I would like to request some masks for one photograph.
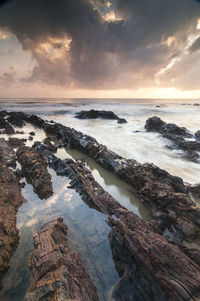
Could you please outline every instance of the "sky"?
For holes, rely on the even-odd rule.
[[[5,0],[0,2],[0,97],[18,98],[23,97],[64,97],[93,98],[97,97],[114,98],[200,98],[200,0],[59,0]]]

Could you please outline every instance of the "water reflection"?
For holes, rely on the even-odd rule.
[[[86,165],[91,171],[96,181],[102,186],[104,190],[111,194],[118,202],[129,210],[132,211],[140,217],[147,221],[150,219],[148,211],[143,205],[141,201],[136,197],[131,187],[127,184],[118,178],[110,172],[106,170],[98,164],[91,158],[84,154],[76,150],[72,150],[67,148],[65,149],[58,149],[57,156],[62,159],[71,158],[76,160],[80,159],[84,161]]]
[[[0,295],[0,300],[11,301],[9,300],[22,301],[25,293],[29,285],[29,270],[27,264],[28,257],[33,249],[33,244],[32,233],[40,228],[42,224],[50,220],[59,216],[63,216],[64,220],[68,227],[68,239],[69,245],[79,253],[85,265],[87,271],[97,287],[99,295],[102,301],[107,300],[107,293],[119,278],[112,257],[108,236],[110,229],[106,220],[106,216],[95,210],[90,208],[83,202],[78,194],[73,190],[68,188],[69,180],[65,177],[60,177],[56,175],[54,171],[50,169],[53,182],[54,195],[46,200],[40,200],[34,192],[31,185],[27,184],[22,191],[23,195],[27,201],[21,207],[18,212],[17,219],[17,225],[20,231],[20,242],[17,250],[11,260],[9,269],[4,278],[3,283],[4,289]]]

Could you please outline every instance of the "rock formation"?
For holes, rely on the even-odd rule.
[[[143,221],[138,217],[115,201],[111,195],[104,191],[102,187],[95,181],[90,171],[80,162],[74,162],[69,159],[63,161],[55,157],[51,152],[47,151],[40,144],[34,146],[43,150],[52,167],[61,175],[69,176],[71,179],[71,187],[77,190],[83,199],[90,207],[94,208],[107,215],[112,229],[109,235],[111,246],[118,271],[121,278],[119,282],[113,290],[113,295],[116,300],[133,300],[133,296],[137,296],[138,301],[147,300],[163,301],[172,300],[188,300],[200,296],[200,252],[196,250],[190,250],[181,246],[159,234],[151,225]],[[128,280],[128,286],[126,280]]]
[[[23,171],[27,179],[27,182],[31,183],[35,192],[36,192],[41,199],[45,199],[49,197],[53,194],[53,190],[52,186],[51,177],[49,173],[48,174],[47,166],[46,162],[42,154],[30,147],[20,147],[17,151],[17,157],[22,167],[22,171]]]
[[[172,142],[172,145],[168,146],[168,148],[176,149],[180,149],[184,151],[184,156],[189,159],[193,161],[198,163],[200,158],[198,152],[200,152],[200,143],[199,139],[200,135],[198,130],[193,136],[187,129],[183,127],[179,127],[176,125],[172,123],[167,123],[163,121],[158,117],[155,116],[150,118],[146,121],[145,128],[148,132],[157,132],[161,134],[164,138],[166,138]]]
[[[103,110],[99,111],[100,110],[93,110],[93,109],[89,111],[81,111],[77,113],[76,112],[75,118],[82,119],[98,119],[96,118],[106,119],[117,120],[118,123],[127,123],[127,121],[125,119],[121,118],[119,118],[116,114],[111,111],[107,111]]]
[[[5,160],[4,163],[0,162],[0,286],[2,285],[1,283],[4,272],[6,271],[9,265],[10,258],[16,249],[19,239],[19,233],[16,227],[16,214],[18,209],[24,201],[23,196],[22,198],[20,186],[16,177],[13,170],[9,169]]]
[[[39,301],[45,300],[49,301],[74,300],[87,301],[85,300],[99,301],[96,288],[85,271],[83,263],[78,254],[70,249],[67,243],[67,226],[63,224],[62,218],[58,218],[45,224],[41,227],[40,231],[35,233],[34,236],[35,249],[31,255],[29,261],[29,265],[31,272],[31,285],[25,297],[24,301]]]

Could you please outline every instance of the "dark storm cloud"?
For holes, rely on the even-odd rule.
[[[102,87],[110,87],[119,88],[127,86],[145,85],[145,81],[149,84],[149,75],[153,81],[156,72],[167,64],[172,56],[179,51],[186,40],[188,35],[196,26],[200,13],[200,6],[197,0],[170,0],[166,1],[156,0],[113,0],[114,7],[121,20],[113,22],[105,22],[101,13],[109,12],[107,1],[101,0],[17,0],[9,0],[0,10],[0,27],[5,27],[14,33],[25,49],[31,52],[38,63],[29,79],[34,81],[39,80],[57,84],[97,88]],[[48,41],[49,37],[63,39],[66,34],[71,39],[70,50],[62,58],[52,61],[36,50],[42,42]],[[176,42],[169,45],[164,44],[170,36],[175,36]],[[63,48],[61,41],[56,41],[52,47],[58,50]],[[100,9],[93,9],[97,5]]]

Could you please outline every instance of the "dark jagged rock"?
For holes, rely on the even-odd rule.
[[[4,138],[0,138],[0,162],[7,166],[8,167],[16,168],[16,155],[13,149],[9,144]]]
[[[200,130],[199,130],[194,134],[196,138],[196,139],[200,140]]]
[[[82,119],[98,119],[96,118],[106,119],[117,120],[119,124],[120,123],[127,123],[127,121],[125,119],[121,118],[119,118],[116,114],[111,111],[107,111],[103,110],[101,111],[91,109],[93,110],[87,111],[81,111],[77,113],[76,112],[75,118]]]
[[[20,147],[17,152],[17,157],[21,165],[28,182],[32,184],[34,190],[38,195],[41,199],[45,199],[49,197],[53,194],[53,190],[52,186],[51,177],[47,170],[47,165],[43,155],[36,150],[30,147]]]
[[[2,117],[0,117],[0,129],[4,129],[4,133],[8,135],[11,135],[15,133],[14,128]]]
[[[163,121],[158,117],[154,116],[155,117],[150,118],[146,121],[145,128],[147,131],[152,132],[158,132],[163,134],[167,134],[176,135],[184,137],[192,137],[192,135],[188,132],[186,128],[182,127],[179,127],[175,124],[171,123],[167,123]]]
[[[1,288],[1,283],[4,272],[8,269],[10,260],[12,255],[16,249],[19,241],[19,232],[16,226],[16,214],[18,209],[24,201],[23,197],[22,197],[19,183],[12,170],[8,169],[6,160],[3,165],[0,161],[0,286]]]
[[[200,224],[200,211],[191,200],[187,192],[187,188],[184,184],[181,178],[172,176],[167,172],[159,168],[152,164],[141,164],[133,160],[128,160],[107,149],[107,147],[99,143],[92,137],[84,134],[73,129],[56,123],[52,124],[35,115],[25,115],[25,120],[39,127],[42,127],[47,134],[56,137],[59,141],[58,146],[76,149],[86,154],[92,158],[106,169],[112,172],[124,181],[132,186],[136,194],[138,194],[141,200],[149,209],[152,215],[152,223],[163,233],[167,228],[176,238],[183,239],[181,238],[190,239],[198,236],[198,231]]]
[[[199,262],[200,254],[194,250],[190,250],[185,247],[179,246],[175,242],[171,242],[155,231],[151,225],[143,221],[138,217],[115,201],[111,195],[104,191],[102,187],[95,181],[90,171],[80,162],[74,162],[71,160],[61,160],[38,144],[37,146],[42,150],[51,165],[59,173],[62,169],[62,174],[71,177],[71,187],[77,190],[84,200],[89,206],[98,210],[108,216],[112,229],[109,237],[113,254],[117,269],[121,278],[114,288],[112,294],[115,300],[123,300],[130,301],[135,299],[139,301],[148,300],[160,301],[175,300],[185,300],[200,296],[200,277]]]
[[[96,288],[85,271],[83,263],[78,254],[70,249],[67,243],[67,226],[63,224],[63,218],[58,218],[45,224],[41,227],[40,231],[34,234],[35,249],[29,259],[29,265],[31,272],[31,285],[25,297],[24,301],[38,301],[47,300],[49,301],[74,300],[87,301],[85,300],[97,301],[99,300]]]
[[[35,136],[35,132],[31,131],[29,134],[29,135],[34,136]]]
[[[198,130],[193,136],[186,128],[182,127],[178,127],[176,124],[167,123],[163,121],[158,117],[154,116],[155,117],[150,118],[146,121],[145,128],[148,132],[156,132],[160,133],[163,137],[168,139],[169,140],[173,143],[169,148],[174,149],[180,149],[184,151],[184,156],[190,160],[191,160],[198,163],[200,159],[200,157],[198,153],[200,150],[200,143],[198,140]],[[187,138],[192,138],[191,140],[187,140]]]
[[[9,122],[10,123],[14,126],[19,127],[23,127],[25,125],[24,118],[24,114],[21,112],[11,112],[10,111],[9,116],[7,119]]]
[[[48,137],[49,138],[45,138],[43,142],[46,148],[53,152],[54,154],[57,150],[57,148],[53,143],[52,145],[52,141],[51,143],[52,139]]]

